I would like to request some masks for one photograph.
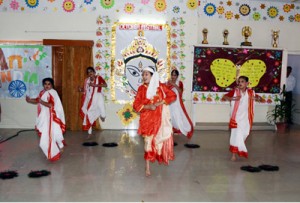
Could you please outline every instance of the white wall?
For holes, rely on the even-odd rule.
[[[185,16],[186,26],[185,26],[187,50],[186,67],[187,65],[184,97],[188,113],[192,112],[191,103],[191,81],[193,62],[193,45],[199,45],[203,38],[202,33],[203,28],[208,28],[208,40],[210,45],[221,45],[223,41],[222,32],[225,28],[229,30],[229,35],[228,40],[231,46],[239,46],[244,39],[241,34],[241,28],[246,25],[251,26],[253,34],[249,39],[253,44],[253,47],[266,48],[271,48],[271,29],[280,29],[279,48],[285,48],[289,51],[300,50],[300,43],[299,39],[300,33],[300,27],[299,23],[279,23],[273,24],[269,22],[232,21],[212,19],[199,17],[197,21],[196,16]],[[0,13],[0,25],[1,23],[0,36],[0,40],[31,40],[54,39],[78,39],[95,40],[96,20],[99,14],[93,13],[74,13],[70,14],[58,13],[44,13],[41,15],[38,13]],[[26,103],[20,100],[12,100],[0,99],[2,106],[2,121],[0,124],[0,128],[33,128],[35,120],[36,110],[35,106]],[[229,116],[229,105],[206,105],[195,105],[195,122],[228,122]],[[105,129],[113,129],[124,128],[115,114],[120,108],[118,104],[107,103],[107,121],[101,126]],[[269,107],[261,106],[255,110],[255,122],[262,122],[266,121],[266,113]],[[136,128],[138,122],[136,121],[127,128]],[[118,15],[111,18],[118,19]]]

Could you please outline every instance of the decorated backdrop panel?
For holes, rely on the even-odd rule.
[[[263,103],[268,104],[274,104],[278,98],[278,94],[280,91],[280,83],[283,51],[278,49],[264,49],[242,48],[209,47],[202,46],[196,46],[194,50],[193,84],[192,88],[193,92],[193,103],[222,103],[221,99],[224,94],[225,93],[233,89],[236,85],[236,78],[243,75],[249,77],[249,87],[253,88],[255,92],[260,94],[264,99]]]
[[[142,67],[156,67],[157,71],[159,72],[161,81],[165,82],[167,79],[168,70],[170,66],[170,27],[166,24],[134,24],[136,23],[128,24],[116,23],[113,28],[112,45],[112,74],[111,78],[112,92],[112,100],[119,102],[128,102],[132,101],[137,91],[139,86],[143,83],[142,78]]]
[[[22,98],[26,95],[29,95],[31,97],[36,97],[42,88],[42,82],[43,78],[48,77],[52,77],[52,73],[51,52],[51,47],[47,46],[33,45],[20,46],[14,45],[16,46],[0,45],[0,77],[2,85],[0,89],[0,98]]]

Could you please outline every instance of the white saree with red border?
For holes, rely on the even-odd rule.
[[[66,131],[65,120],[64,112],[62,104],[58,94],[57,94],[56,90],[52,89],[47,91],[41,91],[38,98],[53,105],[51,108],[45,106],[39,103],[38,106],[38,114],[36,122],[36,129],[40,137],[40,146],[42,150],[46,156],[48,160],[53,161],[59,160],[61,155],[60,151],[64,146],[65,144],[63,135]]]

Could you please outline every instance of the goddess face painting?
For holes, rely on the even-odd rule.
[[[152,66],[150,67],[155,67],[155,65],[153,61],[148,59],[144,57],[136,57],[138,58],[134,58],[128,61],[125,66],[125,77],[127,78],[128,84],[133,91],[136,92],[137,92],[139,86],[143,83],[142,76],[142,68],[145,67]]]

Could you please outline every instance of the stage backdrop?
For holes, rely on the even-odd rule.
[[[52,77],[51,47],[47,46],[35,45],[0,45],[0,75],[2,86],[0,89],[0,98],[24,98],[26,94],[32,97],[37,97],[39,92],[43,89],[42,82],[43,78],[48,77]]]
[[[166,24],[141,24],[115,23],[112,30],[112,57],[111,94],[112,100],[118,103],[125,103],[132,102],[139,86],[143,83],[142,78],[142,73],[141,71],[143,67],[152,66],[157,68],[157,70],[160,74],[160,78],[162,82],[166,81],[169,73],[170,63],[170,27]]]
[[[196,46],[194,49],[194,65],[193,70],[192,97],[193,103],[217,103],[221,104],[226,102],[221,100],[222,96],[236,86],[236,78],[243,75],[249,77],[249,87],[253,88],[258,94],[264,98],[262,104],[275,104],[278,99],[278,94],[280,91],[283,50],[275,49],[270,50],[268,49],[241,48]]]

